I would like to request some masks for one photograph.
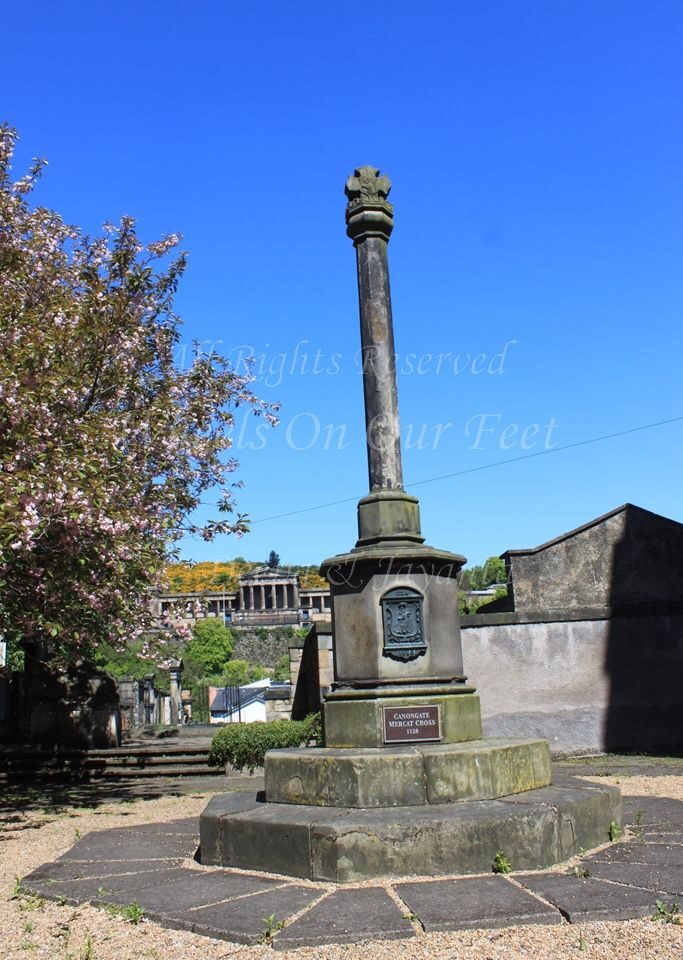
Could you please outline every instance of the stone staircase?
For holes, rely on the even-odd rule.
[[[181,741],[132,741],[119,748],[104,750],[66,750],[57,752],[36,750],[28,746],[0,747],[0,787],[40,780],[117,780],[165,777],[169,778],[215,776],[222,771],[208,766],[209,739],[188,738]]]

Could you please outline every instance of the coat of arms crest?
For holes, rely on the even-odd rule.
[[[426,652],[427,646],[424,637],[422,611],[423,595],[411,588],[396,588],[389,591],[381,598],[384,632],[384,640],[383,655],[406,662],[417,658]]]

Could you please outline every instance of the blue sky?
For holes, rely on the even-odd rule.
[[[398,2],[373,7],[333,3],[51,3],[5,7],[0,77],[5,116],[21,133],[20,162],[41,154],[51,162],[38,198],[90,232],[125,213],[135,216],[144,239],[181,231],[191,261],[177,301],[185,322],[184,341],[215,343],[238,362],[250,352],[257,356],[257,393],[282,403],[281,427],[261,435],[239,417],[234,446],[241,462],[239,507],[256,521],[246,539],[183,543],[184,557],[196,559],[265,558],[272,547],[289,563],[314,563],[352,546],[356,536],[354,499],[367,492],[354,253],[344,231],[344,180],[357,164],[373,163],[392,178],[395,221],[390,256],[406,483],[459,474],[417,487],[427,541],[479,562],[508,548],[531,547],[627,501],[682,521],[683,420],[565,451],[557,448],[683,415],[680,386],[683,339],[683,118],[683,8],[679,2]],[[296,511],[341,499],[348,502],[305,513]]]

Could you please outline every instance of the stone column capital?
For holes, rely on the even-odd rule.
[[[346,210],[347,235],[353,240],[354,246],[370,237],[378,237],[388,242],[393,228],[393,207],[387,200],[392,184],[386,175],[380,175],[380,169],[366,165],[355,169],[353,174],[346,180],[345,193],[349,201]]]

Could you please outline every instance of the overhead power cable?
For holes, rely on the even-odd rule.
[[[426,479],[410,482],[405,485],[408,489],[419,486],[459,477],[470,474],[573,449],[621,437],[677,422],[683,421],[683,416],[675,417],[567,444],[562,445],[528,454],[521,455],[449,473]],[[357,501],[368,494],[364,493],[360,495],[301,508],[284,513],[250,520],[249,524],[263,523],[286,518],[323,509],[330,507]]]

